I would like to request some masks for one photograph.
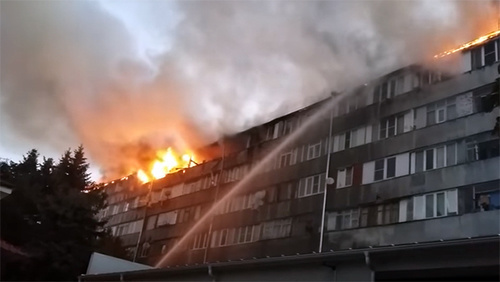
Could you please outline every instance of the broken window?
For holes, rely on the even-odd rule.
[[[487,43],[486,43],[483,48],[484,48],[484,63],[486,66],[491,65],[496,61],[497,61],[496,47],[495,49],[496,41],[492,41]]]

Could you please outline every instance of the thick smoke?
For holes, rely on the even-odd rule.
[[[498,8],[494,1],[218,1],[144,2],[42,1],[1,1],[0,18],[1,99],[2,143],[15,148],[17,143],[27,143],[34,147],[44,147],[60,151],[71,145],[82,143],[92,158],[106,173],[106,177],[118,177],[141,165],[145,153],[167,145],[180,149],[199,146],[224,134],[230,134],[268,120],[322,98],[333,90],[342,90],[367,81],[396,67],[423,61],[431,55],[469,40],[497,28]]]

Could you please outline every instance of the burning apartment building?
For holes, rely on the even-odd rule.
[[[499,108],[492,110],[485,103],[492,94],[500,58],[500,31],[477,41],[436,57],[456,56],[461,61],[461,72],[452,75],[415,65],[396,70],[374,81],[343,94],[334,94],[328,99],[214,143],[208,148],[214,157],[204,161],[197,158],[197,152],[190,152],[183,156],[164,155],[158,163],[172,163],[161,173],[132,175],[106,184],[109,205],[100,215],[108,220],[107,227],[125,243],[133,260],[159,268],[154,270],[81,276],[81,280],[195,280],[212,279],[220,281],[256,280],[361,281],[387,280],[498,279],[500,218],[499,136],[493,132]]]

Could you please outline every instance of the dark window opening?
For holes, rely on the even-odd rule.
[[[396,176],[395,175],[396,162],[396,158],[394,157],[387,159],[387,178],[392,177]]]
[[[395,130],[396,128],[396,122],[395,117],[392,117],[388,119],[388,137],[394,136],[396,132]]]
[[[377,160],[375,163],[375,172],[374,179],[377,180],[382,180],[384,177],[384,159],[380,160]]]
[[[492,140],[484,142],[478,144],[478,156],[479,160],[480,160],[497,157],[500,155],[499,146],[499,139],[494,139],[496,140]]]
[[[492,41],[484,45],[484,59],[485,65],[491,65],[496,61],[495,42],[496,41]]]
[[[345,142],[344,146],[345,144],[344,148],[346,149],[350,148],[351,132],[349,131],[345,133]]]
[[[425,160],[426,166],[426,170],[433,169],[434,167],[434,160],[433,158],[434,154],[434,150],[432,149],[428,150],[426,150],[426,162]]]

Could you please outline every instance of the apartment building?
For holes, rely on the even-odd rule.
[[[500,41],[498,37],[455,55],[461,57],[461,72],[452,75],[431,70],[415,65],[396,70],[375,81],[352,90],[348,95],[334,94],[328,99],[223,140],[209,147],[216,157],[191,168],[185,169],[149,183],[141,184],[133,176],[108,184],[109,206],[101,215],[109,219],[107,226],[115,236],[120,236],[138,262],[155,265],[169,252],[169,259],[158,265],[162,270],[121,275],[131,279],[166,280],[194,280],[217,276],[217,280],[285,280],[296,279],[332,281],[343,280],[407,280],[468,278],[473,279],[498,279],[500,222],[500,179],[499,134],[493,131],[499,113],[498,106],[492,112],[485,103],[492,91],[500,60]],[[332,100],[339,101],[304,129],[304,124]],[[111,275],[84,276],[85,280],[120,279]],[[260,165],[275,149],[281,149],[273,158]],[[290,139],[283,148],[278,148],[285,139]],[[215,203],[219,203],[212,213],[208,213]],[[221,201],[228,192],[233,194]]]

